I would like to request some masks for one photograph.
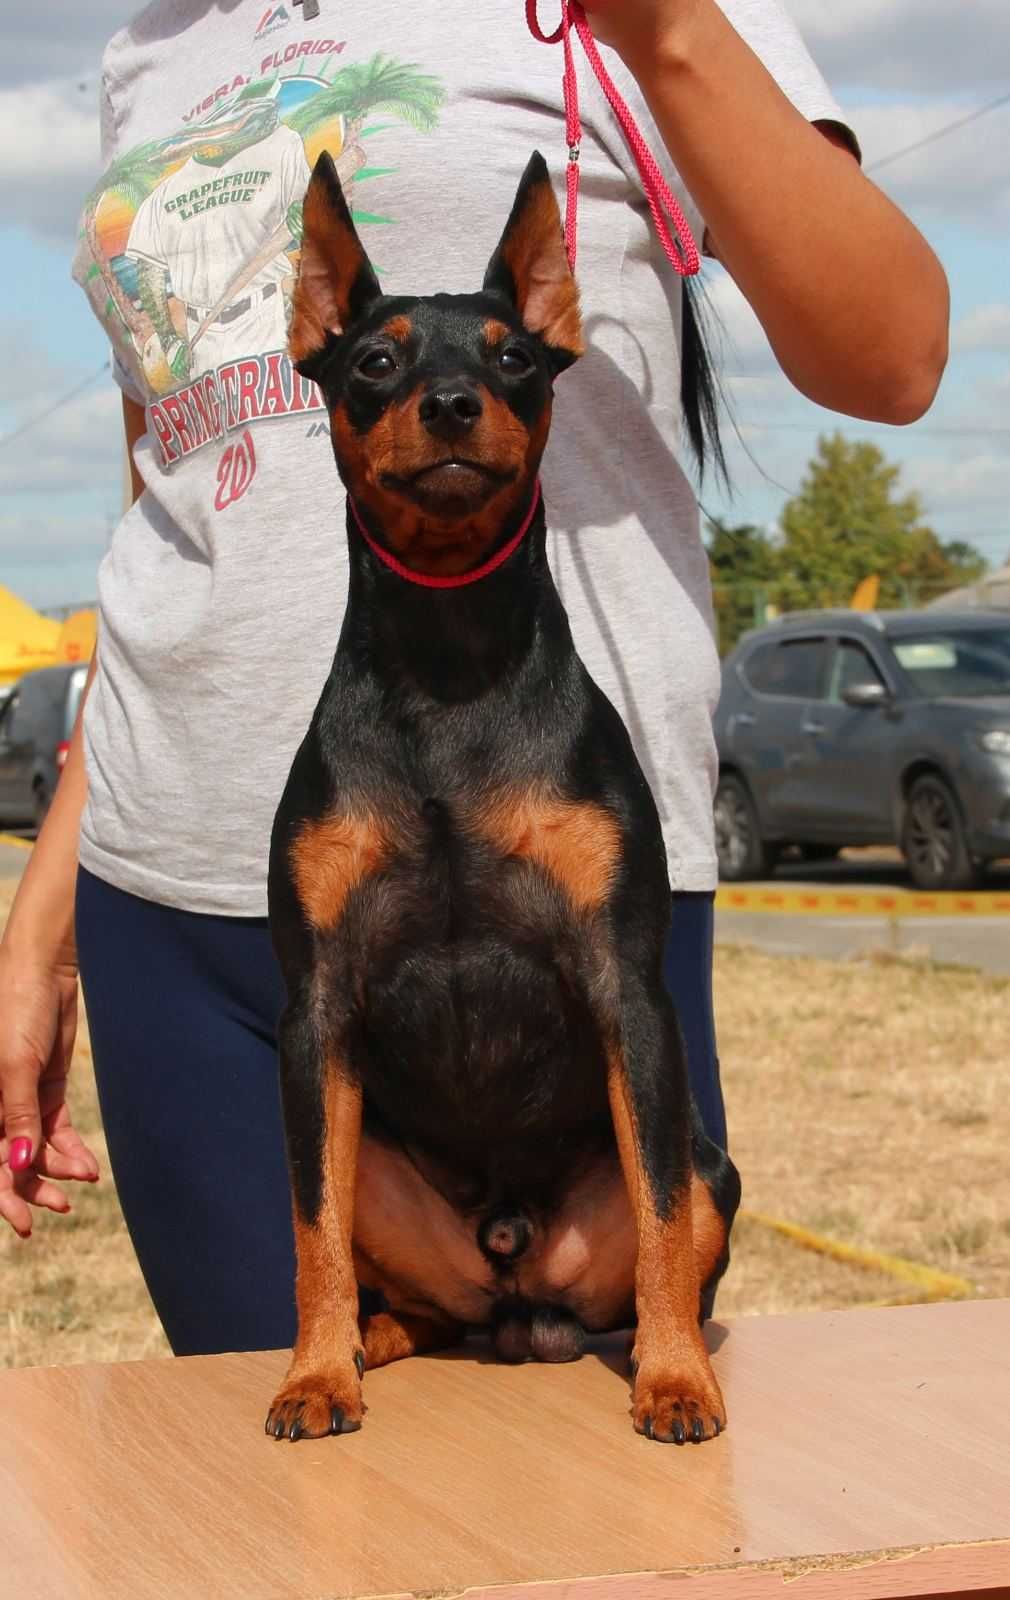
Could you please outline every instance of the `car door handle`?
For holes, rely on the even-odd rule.
[[[746,712],[741,712],[736,715],[735,720],[738,726],[745,727],[751,727],[756,725],[757,718],[753,714]]]
[[[806,734],[810,734],[817,735],[825,732],[825,726],[819,722],[811,721],[806,721],[801,726],[801,731]]]

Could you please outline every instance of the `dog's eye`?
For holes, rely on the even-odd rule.
[[[378,349],[369,350],[359,358],[356,364],[356,369],[359,374],[370,379],[381,379],[386,377],[394,371],[396,366],[395,360],[386,350]]]
[[[505,347],[499,355],[499,366],[504,373],[514,376],[520,376],[526,374],[532,369],[533,363],[526,351],[520,346],[512,344]]]

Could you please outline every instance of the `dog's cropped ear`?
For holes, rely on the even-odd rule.
[[[560,215],[544,158],[535,151],[523,175],[506,228],[486,271],[484,291],[501,295],[517,308],[525,327],[542,338],[555,373],[562,371],[581,355],[584,348],[576,285],[569,267]]]
[[[315,359],[329,347],[382,291],[354,226],[332,157],[325,150],[316,162],[303,203],[303,235],[288,338],[288,352],[297,369],[312,377]]]

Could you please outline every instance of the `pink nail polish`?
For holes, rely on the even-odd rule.
[[[9,1159],[9,1163],[12,1171],[17,1172],[26,1170],[31,1164],[32,1146],[30,1138],[20,1137],[11,1141]]]

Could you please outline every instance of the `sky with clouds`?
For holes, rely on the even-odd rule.
[[[998,565],[1010,550],[1010,103],[895,162],[886,158],[1010,91],[1010,4],[995,0],[786,0],[860,138],[867,166],[882,162],[878,180],[922,229],[944,262],[951,280],[954,312],[951,361],[938,400],[924,421],[901,431],[838,419],[797,396],[777,370],[760,328],[730,281],[715,267],[709,273],[709,291],[721,321],[722,370],[739,432],[728,440],[735,499],[706,494],[706,507],[735,521],[775,522],[785,496],[799,484],[820,432],[839,425],[848,436],[870,438],[902,466],[902,484],[920,493],[930,522],[943,537],[970,540]],[[68,273],[77,213],[98,169],[97,93],[100,50],[130,10],[115,0],[52,0],[43,8],[10,2],[0,14],[0,241],[4,291],[0,316],[0,581],[39,605],[59,605],[93,597],[96,569],[121,506],[122,480],[118,393],[105,372],[107,356],[100,330]],[[887,263],[863,260],[853,240],[852,273],[887,271]]]

